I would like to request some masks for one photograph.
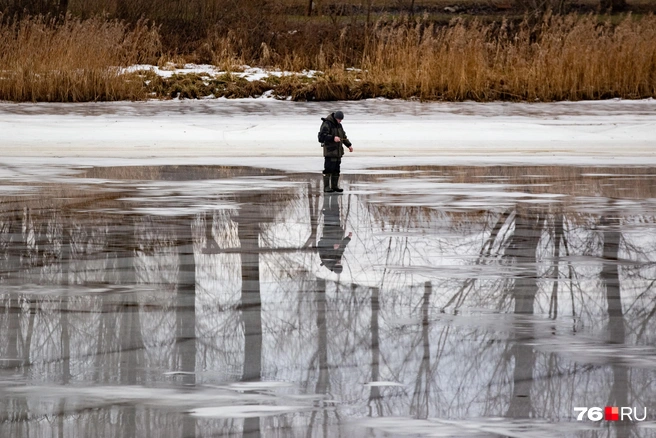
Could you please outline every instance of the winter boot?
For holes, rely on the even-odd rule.
[[[339,187],[338,182],[339,184],[339,179],[340,175],[339,174],[335,175],[333,174],[331,177],[332,192],[333,191],[338,193],[342,193],[344,191],[343,189]]]
[[[323,177],[324,193],[331,193],[335,190],[332,189],[330,184],[331,180],[331,174],[324,174]]]

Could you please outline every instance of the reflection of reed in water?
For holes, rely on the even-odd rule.
[[[530,165],[522,166],[506,165],[502,166],[404,166],[389,168],[382,168],[377,170],[390,170],[398,173],[393,179],[388,176],[378,177],[370,175],[350,175],[350,182],[355,183],[389,179],[391,180],[409,178],[420,182],[427,177],[439,178],[440,182],[456,184],[497,184],[504,185],[504,189],[510,191],[518,191],[536,194],[562,194],[572,197],[597,197],[627,199],[647,199],[656,197],[656,175],[650,167],[636,166],[632,167],[566,166],[534,166]],[[403,194],[403,186],[398,184],[396,194]]]
[[[131,166],[109,167],[93,167],[75,175],[80,178],[96,178],[104,180],[149,181],[180,181],[213,180],[244,177],[281,176],[284,172],[273,169],[239,166],[202,166],[192,165],[172,166]]]

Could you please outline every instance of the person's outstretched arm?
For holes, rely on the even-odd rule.
[[[348,148],[350,152],[353,152],[353,149],[352,144],[348,138],[347,137],[345,131],[342,133],[344,134],[342,138],[341,139],[343,144]]]

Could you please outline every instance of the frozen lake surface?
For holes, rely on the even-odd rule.
[[[546,103],[426,103],[377,100],[331,103],[282,102],[271,99],[67,104],[0,104],[0,413],[0,436],[5,437],[393,437],[656,437],[656,288],[656,100]],[[323,195],[320,183],[321,158],[316,136],[321,118],[337,108],[346,112],[345,127],[356,149],[342,163],[344,195]],[[614,408],[631,410],[632,420],[611,421]]]
[[[345,112],[344,126],[355,148],[353,156],[349,153],[348,165],[362,167],[378,160],[392,160],[395,165],[455,162],[497,163],[524,162],[573,164],[573,160],[609,164],[656,164],[654,132],[656,128],[656,100],[543,103],[452,103],[414,102],[377,99],[353,102],[290,102],[271,99],[249,99],[237,100],[216,99],[200,101],[168,101],[66,104],[0,104],[0,145],[3,157],[29,159],[48,158],[48,165],[67,157],[126,159],[144,158],[164,160],[173,158],[225,164],[225,159],[235,157],[266,158],[266,167],[287,168],[286,157],[320,157],[317,136],[322,118],[339,108]],[[320,164],[302,167],[304,171],[319,168]]]
[[[656,174],[651,166],[549,165],[352,166],[342,178],[344,195],[323,195],[318,174],[300,171],[309,161],[290,157],[283,166],[191,165],[98,165],[15,158],[0,166],[0,407],[0,436],[13,437],[372,437],[656,437]],[[577,407],[631,407],[645,421],[577,421]]]

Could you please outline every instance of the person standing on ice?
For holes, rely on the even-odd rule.
[[[325,194],[335,192],[340,193],[344,191],[339,186],[340,168],[341,158],[344,154],[344,146],[348,147],[349,151],[353,153],[353,148],[351,143],[348,139],[341,123],[344,118],[343,111],[337,111],[322,119],[322,124],[318,135],[318,139],[321,144],[323,151],[324,160],[323,181]]]

